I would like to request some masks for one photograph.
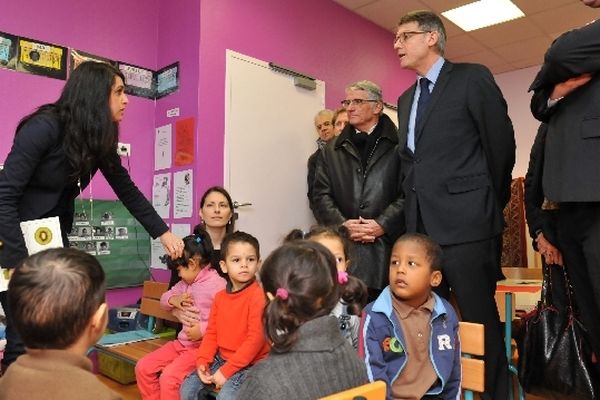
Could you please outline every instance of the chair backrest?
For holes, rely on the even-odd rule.
[[[386,384],[382,381],[377,381],[370,383],[353,388],[327,396],[319,399],[321,400],[385,400],[386,396]]]
[[[153,317],[176,322],[180,322],[169,312],[160,307],[160,298],[163,293],[167,291],[168,287],[168,283],[164,282],[146,281],[144,283],[142,299],[140,308],[141,313]]]
[[[461,386],[465,393],[465,399],[472,399],[473,392],[483,392],[485,387],[485,365],[483,360],[474,358],[476,356],[481,358],[484,354],[484,326],[481,324],[465,322],[459,322],[459,332],[461,344],[461,354],[462,376]]]

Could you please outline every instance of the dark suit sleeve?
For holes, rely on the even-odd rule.
[[[12,148],[5,161],[4,168],[0,173],[0,239],[4,244],[0,256],[0,266],[7,268],[13,268],[28,255],[20,227],[20,222],[18,207],[20,201],[31,179],[45,155],[52,148],[58,145],[58,133],[56,129],[47,118],[37,116],[28,121],[15,136]]]
[[[541,209],[544,201],[544,195],[542,185],[542,181],[544,158],[544,146],[547,129],[547,125],[541,124],[539,128],[531,150],[528,169],[525,178],[525,183],[524,200],[527,220],[530,236],[535,239],[538,231],[542,231],[547,239],[555,244],[555,235],[553,223],[547,211]],[[537,246],[535,240],[533,242],[534,249],[537,250]]]
[[[341,225],[347,220],[337,206],[332,193],[329,177],[329,168],[326,153],[329,149],[323,149],[317,158],[315,172],[313,192],[314,194],[312,203],[314,216],[318,223],[322,225]]]
[[[313,191],[316,169],[316,164],[319,152],[319,149],[308,158],[307,165],[307,195],[309,202],[310,209],[312,210],[314,209],[313,202],[313,198],[314,194]]]
[[[558,83],[563,82],[573,77],[578,76],[584,73],[594,73],[600,71],[600,20],[577,29],[562,34],[551,46],[547,51],[544,58],[544,64],[531,85],[530,90],[538,90],[545,87],[552,87]]]
[[[121,164],[119,157],[115,152],[114,157],[116,158],[115,163],[116,167],[112,170],[102,163],[100,169],[117,196],[123,203],[130,213],[137,219],[153,238],[156,238],[168,231],[168,227],[153,207],[140,191],[131,179],[128,172]]]
[[[512,171],[515,161],[515,143],[513,127],[507,112],[507,105],[502,94],[489,70],[483,66],[478,65],[472,72],[468,84],[468,107],[479,132],[482,146],[486,156],[490,175],[499,206],[503,209],[510,198],[510,185],[512,177]]]

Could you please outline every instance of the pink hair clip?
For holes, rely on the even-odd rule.
[[[347,283],[349,279],[348,277],[348,273],[344,271],[338,271],[337,274],[338,283],[343,285]]]
[[[277,297],[284,301],[288,299],[289,295],[288,291],[284,288],[281,288],[281,287],[276,290],[276,297]]]

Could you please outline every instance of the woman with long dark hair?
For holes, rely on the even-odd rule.
[[[44,105],[31,114],[22,119],[18,125],[12,148],[5,161],[4,168],[0,173],[0,239],[4,244],[0,257],[0,266],[10,269],[15,267],[28,255],[19,222],[55,216],[59,217],[63,244],[68,245],[67,234],[72,227],[74,214],[74,201],[89,184],[96,172],[100,170],[118,197],[132,214],[154,238],[158,237],[170,256],[180,257],[184,243],[171,232],[152,206],[134,184],[116,152],[119,132],[119,123],[123,118],[128,101],[125,91],[124,76],[118,69],[105,63],[85,62],[72,72],[62,91],[60,98],[54,103]],[[10,317],[8,314],[7,345],[3,361],[3,369],[25,351],[10,323]]]

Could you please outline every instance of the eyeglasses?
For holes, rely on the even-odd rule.
[[[362,99],[358,98],[356,99],[349,99],[343,100],[342,99],[341,104],[344,108],[348,108],[350,105],[354,105],[359,106],[367,102],[378,102],[378,100]]]
[[[427,33],[431,33],[431,31],[405,31],[407,32],[398,33],[394,39],[394,44],[399,42],[400,44],[404,44],[407,40],[416,35],[421,34]]]

